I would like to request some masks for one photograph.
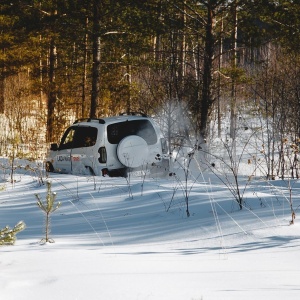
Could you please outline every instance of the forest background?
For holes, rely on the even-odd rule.
[[[261,125],[267,129],[259,147],[266,156],[269,177],[280,173],[284,157],[289,156],[291,166],[298,165],[298,149],[300,133],[300,59],[299,51],[300,31],[300,1],[231,0],[150,0],[146,1],[120,0],[85,1],[81,0],[0,0],[0,155],[9,155],[27,151],[35,159],[43,155],[49,143],[58,141],[65,128],[76,119],[102,117],[122,113],[141,112],[158,117],[171,145],[200,143],[219,137],[226,131],[226,140],[234,143],[240,119],[246,114],[262,120]],[[222,120],[227,116],[231,120],[227,128],[221,128]],[[297,171],[293,176],[298,177]]]

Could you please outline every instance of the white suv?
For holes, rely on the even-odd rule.
[[[56,172],[78,174],[84,174],[116,176],[127,176],[128,171],[157,176],[166,176],[169,172],[169,160],[167,144],[159,128],[153,120],[145,115],[130,114],[98,119],[86,119],[75,121],[65,132],[59,145],[52,143],[46,162],[46,170],[49,172]]]

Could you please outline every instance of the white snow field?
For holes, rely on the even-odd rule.
[[[2,176],[0,183],[0,229],[8,225],[12,227],[22,219],[26,224],[26,229],[18,234],[15,246],[0,246],[0,299],[7,300],[76,300],[96,299],[129,300],[143,299],[166,300],[257,300],[261,299],[284,300],[300,300],[300,227],[298,219],[300,200],[300,181],[292,180],[290,191],[286,181],[278,180],[268,182],[258,178],[249,183],[244,194],[245,205],[241,211],[228,188],[210,173],[185,182],[172,177],[165,179],[146,179],[135,177],[129,179],[53,174],[48,178],[52,184],[52,191],[57,193],[57,200],[63,204],[51,217],[51,237],[56,243],[39,244],[44,235],[45,219],[42,211],[37,205],[36,192],[44,200],[46,193],[46,185],[41,185],[35,173],[28,173],[16,174],[14,184],[9,183],[8,176]],[[290,225],[291,217],[289,190],[292,196],[296,219],[294,225]],[[185,190],[190,191],[188,195],[190,218],[186,214],[186,203],[184,195]]]

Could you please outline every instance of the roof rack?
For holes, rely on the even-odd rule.
[[[129,116],[137,116],[148,117],[145,113],[139,112],[125,112],[118,114],[121,116],[131,115]]]
[[[101,124],[105,124],[105,120],[104,119],[92,118],[81,118],[83,119],[78,119],[72,124],[76,124],[82,122],[97,122]]]

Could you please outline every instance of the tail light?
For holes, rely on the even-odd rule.
[[[98,151],[99,155],[100,155],[98,159],[99,161],[99,163],[106,163],[107,161],[107,155],[106,148],[104,147],[100,147]]]

